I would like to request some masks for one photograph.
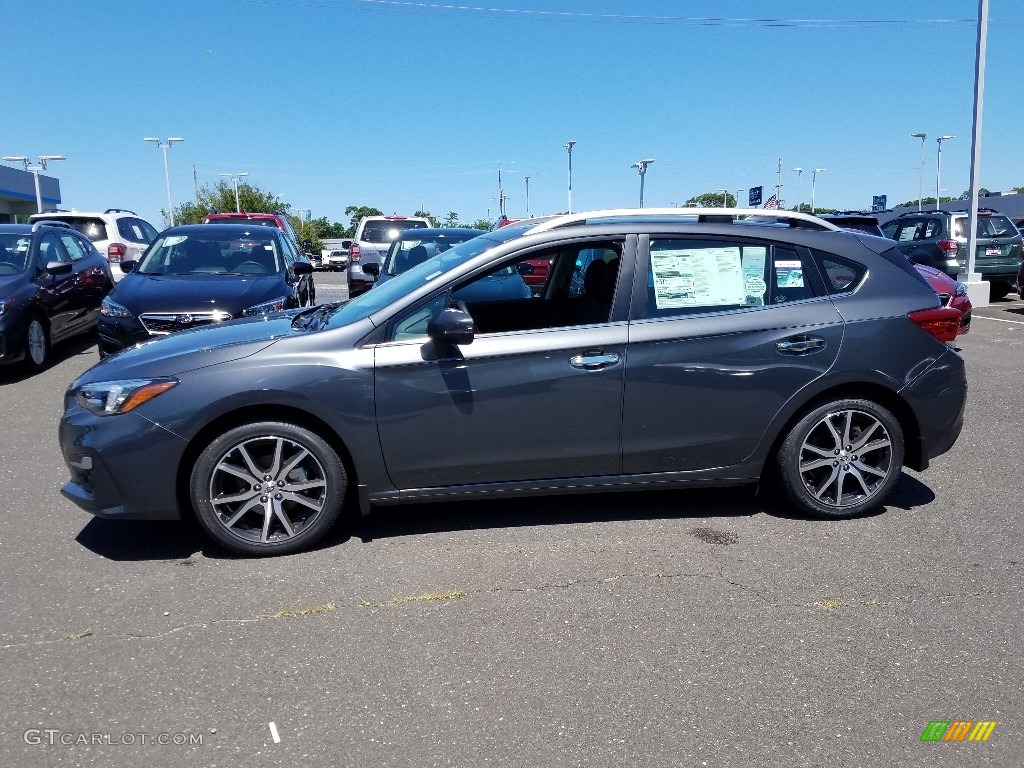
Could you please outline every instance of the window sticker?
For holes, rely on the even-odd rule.
[[[804,279],[802,271],[802,266],[800,260],[785,260],[775,259],[774,264],[776,275],[776,288],[804,288]]]
[[[743,250],[742,264],[744,281],[745,297],[745,304],[749,306],[764,306],[764,297],[767,291],[767,285],[764,279],[767,250],[765,247],[758,247],[746,246]]]
[[[746,297],[739,247],[655,250],[651,252],[651,265],[654,281],[655,303],[657,309],[673,309],[700,306],[743,305]]]

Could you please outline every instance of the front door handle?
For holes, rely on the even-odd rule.
[[[619,355],[613,353],[611,354],[591,354],[577,355],[569,359],[569,364],[576,368],[587,370],[598,370],[612,366],[619,362]]]
[[[777,347],[778,351],[785,354],[804,354],[824,348],[826,344],[824,339],[817,337],[807,336],[809,337],[799,337],[778,342]]]

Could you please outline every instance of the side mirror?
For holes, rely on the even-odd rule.
[[[431,340],[439,344],[459,345],[472,343],[476,332],[476,327],[472,317],[467,313],[457,308],[446,308],[437,313],[427,324],[427,334]]]
[[[522,276],[534,274],[534,265],[527,262],[521,262],[516,267],[518,274]]]
[[[311,274],[314,271],[312,265],[307,261],[296,261],[294,265],[294,273],[299,276]]]
[[[71,273],[73,268],[72,264],[58,261],[49,261],[45,267],[45,271],[52,276],[66,275]]]
[[[376,278],[380,276],[380,264],[373,262],[363,264],[362,268],[364,273],[371,275]]]
[[[129,260],[120,262],[120,268],[121,272],[126,274],[132,272],[136,267],[138,263],[136,260]]]

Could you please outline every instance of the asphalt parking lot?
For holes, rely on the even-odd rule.
[[[110,522],[91,518],[58,495],[67,475],[55,440],[63,390],[97,359],[95,346],[85,342],[57,348],[54,367],[32,378],[0,369],[5,524],[0,541],[0,764],[14,766],[264,766],[1019,766],[1024,764],[1024,542],[1022,476],[1024,302],[1014,298],[975,312],[973,332],[961,340],[971,387],[967,423],[958,444],[924,473],[906,472],[884,513],[850,522],[807,521],[749,490],[653,492],[386,508],[362,522],[350,537],[335,533],[313,551],[269,560],[241,560],[215,548],[191,524]],[[931,721],[997,721],[986,743],[923,743],[920,736]],[[317,273],[318,302],[342,298],[344,273]]]

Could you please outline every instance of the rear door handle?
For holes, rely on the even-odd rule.
[[[777,348],[779,352],[786,354],[804,354],[824,348],[826,344],[825,340],[819,337],[799,337],[791,339],[777,342]]]
[[[613,353],[611,354],[591,354],[577,355],[569,359],[569,364],[576,368],[587,370],[598,370],[615,365],[619,362],[619,355]]]

